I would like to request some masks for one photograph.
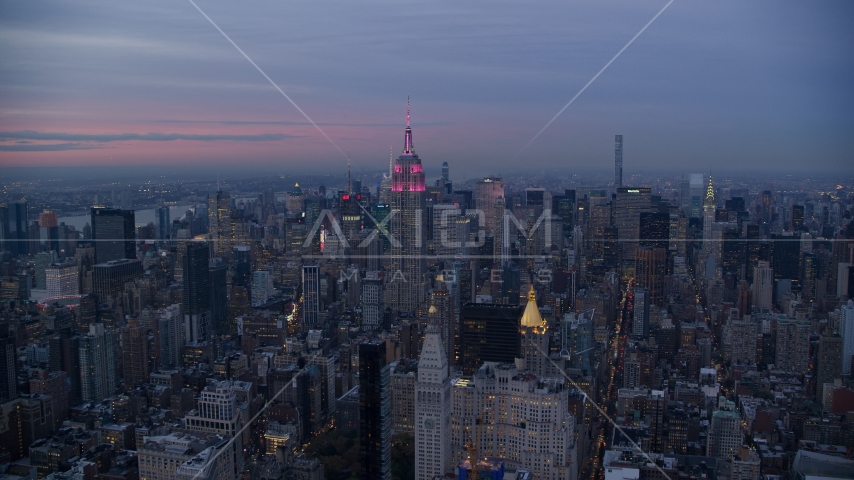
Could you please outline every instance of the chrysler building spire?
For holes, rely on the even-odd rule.
[[[709,179],[706,194],[705,203],[714,205],[715,197],[712,176],[710,172]]]

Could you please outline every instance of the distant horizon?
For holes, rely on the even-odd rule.
[[[346,163],[343,170],[333,172],[328,169],[291,168],[279,169],[258,167],[250,168],[235,166],[210,166],[205,169],[189,166],[174,166],[167,172],[158,171],[157,167],[138,165],[114,166],[33,167],[4,167],[0,173],[0,184],[11,182],[51,182],[75,180],[104,181],[116,182],[123,181],[135,181],[230,182],[256,180],[273,175],[280,177],[296,179],[300,177],[321,177],[346,178]],[[804,170],[774,171],[726,169],[712,169],[712,175],[717,179],[730,178],[736,180],[762,179],[767,181],[778,180],[794,181],[811,179],[834,182],[854,188],[854,168],[849,172],[821,172]],[[609,171],[591,168],[583,170],[576,169],[545,168],[534,171],[522,168],[474,175],[455,173],[454,165],[450,164],[451,180],[458,184],[473,181],[490,176],[517,176],[527,174],[533,179],[540,176],[557,175],[566,176],[579,175],[581,180],[599,177],[610,181],[594,184],[602,187],[613,182],[613,168]],[[633,176],[646,176],[665,175],[668,180],[698,173],[708,175],[709,171],[683,170],[656,168],[629,170],[624,165],[623,186],[629,185]],[[379,177],[388,169],[363,169],[353,165],[351,172],[354,180]],[[428,183],[440,177],[441,163],[433,166],[426,162],[425,169]]]

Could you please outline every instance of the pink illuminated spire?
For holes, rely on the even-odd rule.
[[[407,113],[406,118],[405,141],[404,154],[414,154],[414,148],[412,140],[412,133],[410,125],[410,114],[409,95],[407,98]]]

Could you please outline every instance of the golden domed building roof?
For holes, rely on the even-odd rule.
[[[528,297],[528,301],[523,314],[520,320],[520,326],[523,328],[545,329],[546,323],[539,311],[536,301],[536,294],[532,285]]]

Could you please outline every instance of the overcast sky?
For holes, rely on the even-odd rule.
[[[614,134],[623,134],[625,171],[663,169],[684,172],[718,169],[764,169],[850,173],[854,167],[854,1],[721,1],[677,0],[517,159],[518,152],[668,1],[617,1],[603,0],[556,2],[483,1],[447,2],[352,1],[195,1],[346,153],[349,149],[355,169],[378,169],[388,164],[390,146],[396,155],[402,148],[407,94],[411,96],[414,146],[429,170],[448,160],[454,174],[473,176],[530,167],[612,171]],[[101,165],[239,165],[283,170],[346,169],[346,159],[186,0],[31,2],[0,0],[0,166]]]

